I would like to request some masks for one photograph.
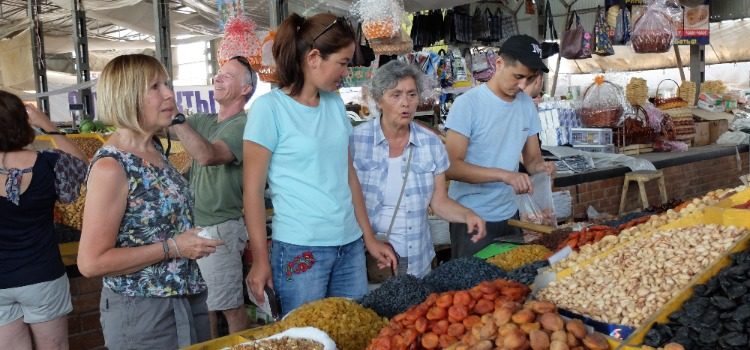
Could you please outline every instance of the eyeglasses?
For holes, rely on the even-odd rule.
[[[312,44],[314,45],[316,40],[336,25],[337,23],[346,24],[345,26],[349,28],[347,18],[343,17],[337,17],[332,23],[327,26],[317,35],[312,39]]]

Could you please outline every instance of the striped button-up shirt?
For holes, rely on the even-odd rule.
[[[401,178],[404,179],[409,150],[413,153],[403,197],[398,210],[400,217],[405,217],[405,224],[394,225],[394,228],[401,228],[404,232],[392,232],[389,239],[399,255],[408,258],[408,273],[420,277],[429,272],[432,260],[435,254],[431,238],[427,214],[427,209],[433,196],[435,176],[444,173],[449,167],[448,155],[441,141],[436,135],[414,121],[409,124],[410,132],[409,141],[402,157]],[[372,223],[377,222],[384,208],[383,203],[388,171],[389,145],[383,133],[380,123],[380,117],[355,127],[350,139],[350,146],[356,171],[364,194],[368,215]],[[388,228],[380,226],[378,231],[385,232]]]

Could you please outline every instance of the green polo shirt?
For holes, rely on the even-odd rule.
[[[195,226],[208,226],[239,218],[243,215],[242,187],[243,133],[247,117],[243,111],[217,124],[217,114],[197,114],[187,119],[188,124],[197,132],[210,142],[223,141],[235,157],[234,161],[224,165],[208,166],[201,166],[194,159],[190,172],[190,182],[195,198],[194,216]]]

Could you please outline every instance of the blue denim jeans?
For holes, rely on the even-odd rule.
[[[367,281],[363,238],[360,238],[352,242],[341,246],[302,246],[290,244],[274,240],[272,244],[271,255],[274,288],[281,305],[281,316],[306,303],[327,297],[345,297],[357,300],[362,298],[367,292]]]

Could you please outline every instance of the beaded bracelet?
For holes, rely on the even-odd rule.
[[[177,253],[177,257],[182,257],[181,253],[175,239],[170,237],[169,240],[170,240],[174,243],[176,252]]]
[[[169,258],[169,247],[168,242],[167,240],[163,240],[162,243],[164,254],[164,260],[168,260]]]

